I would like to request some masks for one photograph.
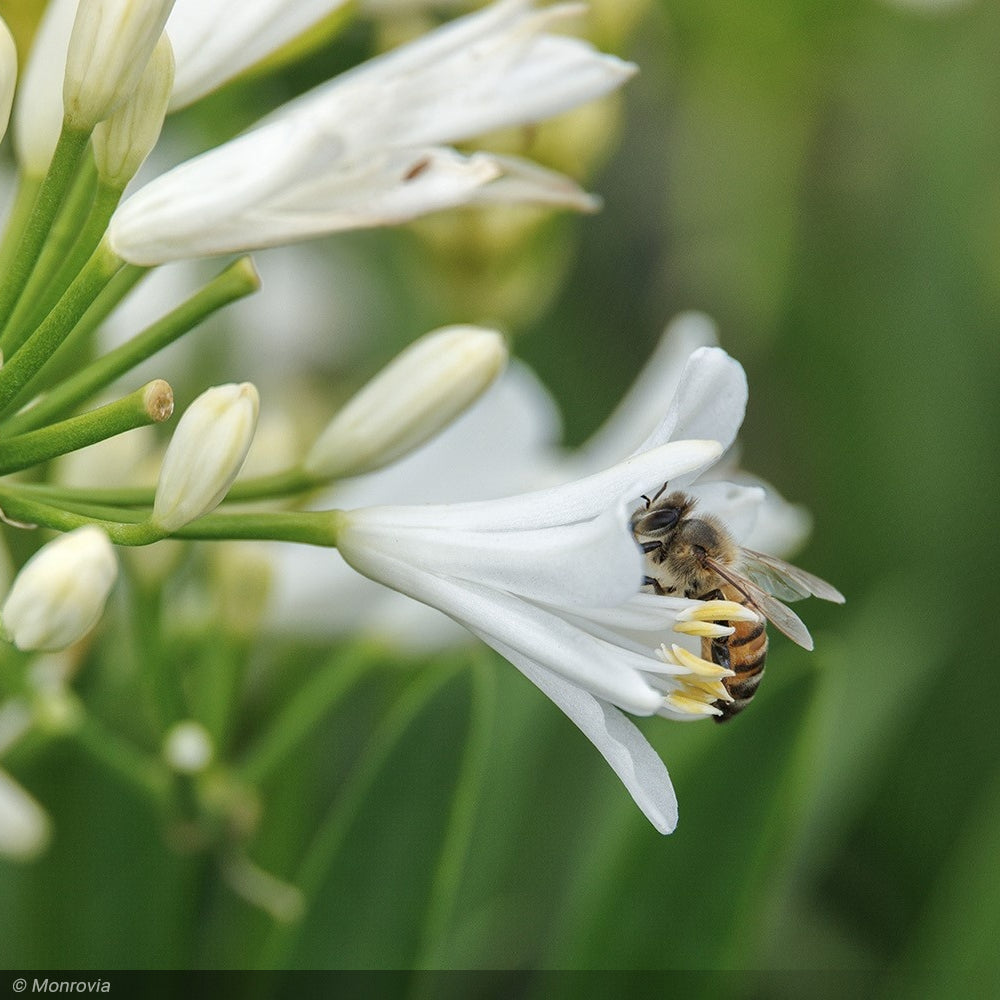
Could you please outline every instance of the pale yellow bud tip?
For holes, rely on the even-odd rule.
[[[169,384],[161,379],[157,379],[147,384],[144,394],[144,405],[147,413],[154,422],[164,422],[170,418],[174,409],[174,399],[172,390]]]

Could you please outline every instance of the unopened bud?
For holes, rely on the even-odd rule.
[[[18,574],[0,614],[3,630],[7,638],[22,650],[56,650],[65,648],[82,638],[98,622],[117,575],[117,562],[108,536],[96,526],[87,525],[63,535],[41,548],[25,565]]]
[[[50,838],[51,826],[49,818],[38,802],[2,770],[0,770],[0,856],[6,856],[21,861],[31,860],[39,855],[46,847]]]
[[[136,173],[158,140],[172,89],[174,66],[174,57],[168,37],[163,33],[158,41],[134,92],[109,118],[97,125],[93,134],[93,149],[95,161],[101,181],[121,191]]]
[[[167,533],[172,532],[211,511],[222,501],[242,467],[254,435],[259,407],[259,393],[251,383],[219,385],[206,390],[187,409],[179,422],[165,454],[155,495],[152,520]]]
[[[470,326],[453,326],[429,333],[407,348],[344,406],[315,442],[305,461],[306,472],[319,478],[338,478],[356,475],[382,467],[418,447],[454,420],[488,388],[505,367],[508,355],[505,342],[499,332]]]
[[[17,76],[17,57],[16,46],[12,35],[4,20],[0,17],[0,139],[2,139],[6,131],[13,101]]]
[[[67,125],[75,129],[88,130],[111,115],[134,91],[161,34],[174,0],[80,0],[69,44],[63,92],[64,114]]]
[[[179,773],[194,774],[204,770],[213,758],[213,746],[211,736],[202,724],[189,720],[175,724],[167,733],[163,746],[163,756],[169,766]]]

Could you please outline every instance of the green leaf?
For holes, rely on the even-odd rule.
[[[816,687],[816,675],[788,664],[782,664],[783,682],[767,684],[747,711],[723,726],[699,723],[658,740],[679,795],[681,816],[677,832],[664,839],[634,812],[608,811],[590,826],[590,852],[580,856],[574,882],[575,892],[565,905],[559,937],[544,962],[547,968],[666,969],[740,968],[753,956],[766,916],[798,831],[799,813],[807,787],[805,766],[812,758],[814,735],[809,712]]]

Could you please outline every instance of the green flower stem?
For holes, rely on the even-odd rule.
[[[83,270],[63,296],[57,306],[6,363],[0,371],[0,415],[7,412],[23,387],[39,372],[103,289],[125,263],[102,243]]]
[[[269,721],[265,729],[251,747],[238,771],[242,779],[253,785],[259,785],[273,776],[296,750],[326,718],[335,706],[378,661],[371,648],[359,644],[343,655],[336,655],[304,683]]]
[[[354,771],[340,787],[338,795],[308,849],[293,880],[310,904],[315,899],[354,821],[361,810],[369,791],[392,752],[414,721],[442,687],[453,678],[462,665],[458,662],[449,668],[423,673],[407,687],[373,732],[366,752]],[[274,924],[259,955],[260,969],[275,969],[285,967],[297,933],[304,924],[300,922],[295,924]]]
[[[135,506],[151,506],[154,499],[153,487],[89,488],[61,487],[52,485],[36,486],[32,483],[32,489],[37,489],[40,496],[57,503],[112,505],[124,507]],[[245,501],[286,497],[306,493],[325,484],[326,480],[317,480],[298,468],[271,475],[236,482],[226,497],[227,501]],[[36,411],[34,406],[30,411],[12,418],[4,427],[21,427],[20,418]],[[38,406],[45,405],[45,399]]]
[[[102,528],[116,544],[133,546],[150,544],[166,537],[205,540],[239,540],[244,539],[286,541],[336,548],[343,511],[222,513],[209,514],[169,534],[162,531],[144,515],[137,521],[138,512],[99,505],[81,504],[58,500],[51,502],[42,489],[30,484],[0,483],[0,510],[7,519],[29,524],[37,524],[64,531],[92,523]]]
[[[0,488],[0,510],[4,519],[27,525],[39,525],[62,531],[69,531],[88,524],[96,524],[106,532],[113,543],[130,546],[150,544],[165,537],[164,532],[146,519],[137,523],[101,519],[67,510],[32,498],[16,484],[3,484]]]
[[[0,475],[7,475],[133,429],[167,420],[173,412],[173,396],[168,384],[162,380],[154,380],[131,394],[111,403],[67,420],[16,436],[0,440]]]
[[[122,195],[119,190],[109,191],[105,185],[98,185],[93,157],[88,156],[55,223],[26,288],[11,319],[6,333],[8,353],[12,353],[43,320],[58,302],[62,295],[85,264],[105,233],[108,221]]]
[[[15,194],[0,246],[0,274],[6,274],[15,255],[22,238],[44,178],[40,176],[22,174],[19,177]]]
[[[21,241],[0,284],[0,321],[5,329],[0,336],[0,349],[7,353],[9,348],[6,332],[8,321],[30,277],[67,190],[75,175],[78,164],[89,142],[90,132],[71,129],[64,125],[47,174],[39,189],[31,214],[25,226]]]
[[[57,410],[49,404],[47,395],[40,401],[46,407],[40,410],[39,403],[21,412],[17,412],[50,386],[61,385],[64,380],[77,374],[80,369],[80,358],[89,356],[92,335],[138,282],[149,273],[149,269],[127,264],[114,275],[64,340],[53,360],[21,389],[11,405],[12,416],[1,422],[5,433],[22,433],[68,414],[72,408]]]
[[[78,744],[93,758],[126,782],[130,786],[150,800],[157,808],[169,809],[171,799],[172,775],[166,765],[123,739],[89,714],[83,717],[80,724],[73,734]]]
[[[287,541],[336,548],[339,530],[343,517],[343,512],[336,510],[313,512],[286,512],[222,513],[210,514],[172,533],[171,537],[206,540],[234,540],[245,539]]]
[[[33,407],[11,418],[4,429],[8,434],[26,427],[37,427],[69,412],[115,380],[191,330],[218,309],[257,290],[261,283],[250,257],[243,257],[233,263],[188,300],[128,341],[64,380]],[[137,503],[152,503],[152,497],[144,493]]]

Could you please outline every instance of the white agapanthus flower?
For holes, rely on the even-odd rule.
[[[285,105],[247,133],[164,174],[138,190],[119,207],[108,229],[109,246],[120,256],[133,264],[152,265],[184,257],[206,256],[297,241],[336,231],[399,223],[433,211],[477,201],[528,200],[586,210],[596,203],[568,178],[523,161],[480,153],[462,155],[449,145],[498,128],[534,123],[606,94],[630,78],[636,67],[598,52],[582,40],[546,33],[548,25],[579,7],[565,4],[537,11],[530,0],[500,0],[479,12],[455,20],[411,43],[372,60]],[[184,73],[184,61],[178,53],[176,74]]]
[[[601,751],[655,827],[669,833],[676,825],[676,801],[665,767],[637,728],[622,714],[681,716],[689,680],[716,682],[724,674],[707,663],[697,676],[687,665],[671,664],[655,654],[659,643],[636,641],[636,630],[668,633],[676,612],[698,602],[670,603],[671,614],[639,593],[644,561],[628,526],[638,496],[663,482],[695,474],[721,456],[722,446],[716,441],[681,440],[653,448],[605,471],[562,486],[506,499],[447,505],[373,507],[344,513],[337,544],[343,558],[360,573],[446,613],[496,649],[555,701]]]
[[[676,826],[676,801],[664,765],[624,713],[689,720],[718,714],[714,701],[725,697],[720,669],[700,657],[701,629],[754,613],[735,606],[639,593],[644,566],[629,525],[642,493],[655,492],[665,481],[696,496],[701,508],[720,516],[737,541],[746,541],[767,509],[765,488],[713,479],[714,465],[732,443],[741,424],[747,400],[746,378],[740,365],[718,348],[700,347],[687,358],[666,414],[629,459],[571,482],[519,496],[468,503],[364,508],[347,512],[337,541],[341,557],[362,574],[445,614],[499,651],[562,708],[604,755],[648,818],[663,833]]]

